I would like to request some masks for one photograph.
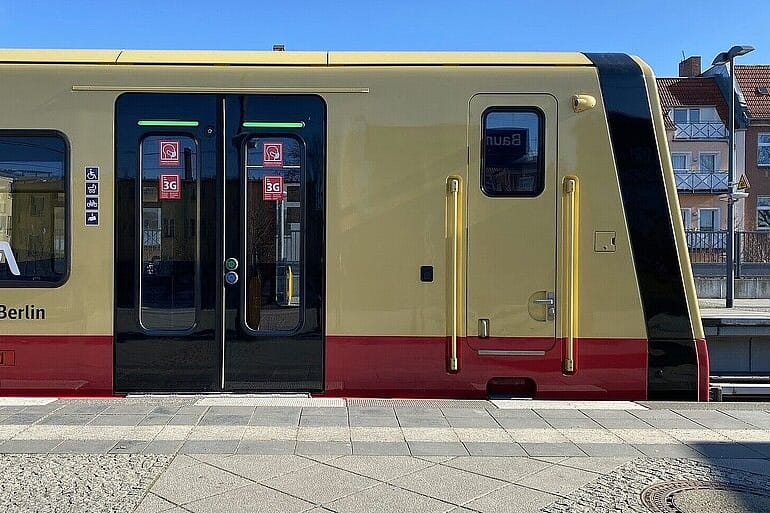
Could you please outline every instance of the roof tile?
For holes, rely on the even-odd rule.
[[[674,107],[701,106],[712,106],[716,108],[719,115],[723,122],[729,121],[728,106],[716,82],[714,77],[674,77],[672,78],[658,78],[657,83],[667,129],[674,129],[673,121],[668,117],[668,111]]]
[[[753,119],[770,119],[770,95],[759,94],[757,87],[766,87],[770,88],[770,65],[736,65],[736,76],[742,93],[746,102],[750,117]]]

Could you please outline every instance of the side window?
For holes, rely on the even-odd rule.
[[[531,197],[539,195],[543,191],[545,182],[544,149],[544,127],[543,114],[537,109],[511,109],[493,108],[483,114],[482,147],[482,191],[489,196],[518,197]]]
[[[66,142],[61,135],[48,132],[16,134],[5,135],[0,133],[0,226],[0,284],[7,286],[45,286],[60,285],[66,280],[68,267],[67,206],[68,151]]]

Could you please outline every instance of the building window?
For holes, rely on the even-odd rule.
[[[67,213],[68,198],[66,193],[68,153],[67,144],[61,135],[48,132],[26,132],[0,133],[0,188],[3,192],[3,212],[7,214],[4,229],[0,231],[0,281],[2,285],[39,286],[59,285],[65,281],[68,268]]]
[[[699,216],[698,222],[699,230],[709,232],[718,231],[720,228],[720,209],[708,208],[699,209],[698,217]]]
[[[757,230],[770,230],[770,196],[758,196],[757,201]]]
[[[692,224],[692,212],[690,208],[681,208],[680,211],[683,224],[685,230],[691,230]]]
[[[671,153],[672,165],[675,172],[684,172],[689,171],[689,164],[690,154],[686,153]]]
[[[758,165],[763,166],[770,166],[770,133],[760,133],[758,136],[758,154],[757,161]]]
[[[494,108],[485,112],[483,118],[482,149],[482,190],[487,196],[529,197],[538,196],[544,189],[545,179],[544,150],[544,126],[542,112],[531,109],[514,109]]]
[[[673,114],[674,122],[675,124],[694,123],[700,123],[700,108],[692,108],[688,109],[684,108],[675,108]]]
[[[699,172],[704,173],[713,174],[719,170],[719,158],[720,154],[716,152],[709,152],[705,153],[701,152],[703,153],[699,153]]]

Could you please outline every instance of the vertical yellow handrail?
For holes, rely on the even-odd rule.
[[[447,180],[447,191],[451,198],[450,203],[452,212],[447,221],[450,229],[451,261],[449,267],[451,275],[451,301],[450,316],[451,320],[450,337],[450,352],[448,366],[450,371],[457,371],[459,368],[457,344],[459,325],[458,301],[460,282],[460,227],[461,223],[460,200],[460,178],[450,176]]]
[[[578,290],[579,276],[578,263],[579,221],[579,179],[574,176],[566,176],[563,181],[564,191],[566,198],[566,206],[565,210],[567,219],[565,225],[566,274],[565,301],[564,331],[566,335],[566,344],[563,368],[564,373],[572,373],[576,371],[575,350],[575,342],[577,338],[578,326]]]
[[[286,279],[286,287],[287,305],[291,305],[293,294],[293,274],[291,266],[287,266]]]

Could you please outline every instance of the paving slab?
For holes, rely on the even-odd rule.
[[[463,444],[459,442],[440,442],[418,441],[407,441],[411,454],[415,456],[463,456],[469,454],[467,450]]]
[[[196,462],[188,466],[172,466],[150,487],[153,493],[166,500],[178,505],[182,505],[216,495],[252,484],[249,480],[201,462]]]
[[[325,505],[329,510],[340,513],[358,513],[362,512],[373,513],[401,513],[405,512],[424,513],[443,513],[453,505],[440,500],[387,484],[381,484]]]
[[[484,513],[530,513],[538,511],[543,507],[559,499],[559,496],[522,486],[514,485],[510,485],[494,491],[484,496],[469,502],[466,506],[471,509],[466,511],[476,511]]]
[[[405,442],[374,442],[353,440],[352,445],[354,455],[371,455],[386,456],[409,455],[411,454],[408,444]]]
[[[313,503],[289,495],[258,484],[253,484],[234,489],[208,498],[185,504],[184,509],[196,513],[272,513],[276,512],[287,513],[300,513],[312,507]]]
[[[294,455],[228,455],[204,454],[194,456],[194,459],[220,469],[259,483],[305,468],[318,464],[309,459]]]
[[[355,455],[336,458],[325,464],[360,475],[384,482],[388,482],[424,469],[434,465],[434,464],[423,459],[406,456],[359,456]]]
[[[508,457],[504,458],[494,457],[461,456],[442,463],[445,465],[463,471],[513,483],[523,477],[540,471],[550,467],[553,463],[527,457]]]
[[[271,488],[304,500],[320,504],[325,504],[347,496],[378,484],[376,480],[324,464],[317,464],[310,467],[304,468],[288,474],[267,480],[263,484]]]
[[[501,480],[467,472],[456,468],[443,465],[435,465],[394,480],[390,483],[402,488],[456,505],[462,505],[507,485],[507,483]]]
[[[294,440],[250,440],[242,439],[235,452],[242,455],[291,455],[295,453],[296,443]]]

